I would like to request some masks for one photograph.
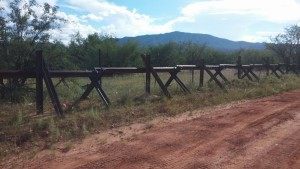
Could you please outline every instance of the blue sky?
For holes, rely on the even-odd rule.
[[[243,40],[244,41],[259,42],[268,41],[270,36],[273,36],[284,31],[284,28],[292,24],[300,24],[300,0],[36,0],[39,2],[46,2],[60,7],[58,15],[70,21],[62,26],[61,30],[52,32],[54,38],[62,40],[66,42],[69,40],[71,35],[78,31],[84,36],[94,32],[110,34],[116,37],[133,36],[148,34],[153,34],[177,31],[209,34],[237,41]]]

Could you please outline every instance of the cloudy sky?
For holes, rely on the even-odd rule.
[[[64,25],[59,32],[53,32],[56,39],[67,40],[71,34],[78,31],[84,36],[94,32],[107,33],[117,37],[132,36],[147,34],[153,34],[178,31],[210,34],[212,35],[233,40],[256,41],[262,42],[268,40],[270,36],[277,34],[283,31],[284,27],[293,24],[300,24],[300,0],[36,0],[40,2],[47,2],[53,5],[59,6],[59,15],[69,20],[69,23]]]

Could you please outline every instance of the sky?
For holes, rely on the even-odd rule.
[[[63,41],[68,41],[73,33],[80,32],[84,37],[89,34],[97,32],[98,33],[109,34],[116,37],[133,36],[148,34],[155,34],[176,31],[210,34],[219,37],[237,41],[263,42],[268,41],[270,37],[283,32],[285,27],[294,24],[300,25],[300,0],[36,0],[40,3],[47,2],[53,5],[59,6],[59,10],[58,15],[70,21],[63,25],[60,30],[51,32],[54,38]],[[0,0],[0,5],[6,2]]]

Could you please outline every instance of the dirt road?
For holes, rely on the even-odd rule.
[[[300,92],[299,90],[270,97],[222,106],[217,107],[213,110],[208,110],[204,112],[197,111],[194,116],[183,116],[173,119],[156,122],[153,126],[149,125],[144,126],[144,130],[138,129],[134,132],[134,125],[128,128],[117,132],[108,134],[114,136],[106,137],[106,142],[99,143],[104,136],[95,136],[77,145],[75,149],[66,153],[62,153],[50,156],[41,154],[30,161],[26,161],[22,167],[29,168],[132,168],[138,169],[143,168],[244,168],[300,168]],[[131,132],[130,136],[122,138],[122,135],[126,135],[126,132]]]

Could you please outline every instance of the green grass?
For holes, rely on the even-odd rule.
[[[220,89],[213,83],[205,85],[200,91],[196,90],[198,80],[195,76],[194,83],[191,82],[191,78],[189,72],[181,73],[180,77],[190,88],[193,93],[185,96],[174,82],[169,89],[172,95],[172,99],[167,99],[163,97],[157,84],[152,81],[152,96],[144,96],[144,77],[139,75],[117,76],[103,79],[103,87],[112,101],[112,106],[106,110],[95,92],[86,100],[79,104],[75,109],[68,113],[64,119],[57,118],[53,113],[53,110],[48,97],[46,99],[45,109],[46,111],[45,115],[38,116],[34,116],[35,106],[32,98],[26,98],[24,102],[18,103],[1,103],[0,118],[0,155],[2,159],[9,154],[23,152],[27,150],[34,151],[38,151],[42,149],[51,149],[51,144],[61,141],[69,142],[71,140],[81,139],[90,134],[114,127],[130,124],[136,122],[145,122],[159,116],[163,116],[170,117],[188,111],[238,100],[257,98],[275,94],[300,88],[300,78],[293,75],[287,75],[280,79],[271,76],[263,78],[258,82],[252,82],[248,80],[237,80],[232,76],[233,72],[228,72],[227,76],[232,81],[227,87],[227,92]],[[85,89],[81,87],[89,82],[85,79],[77,80],[71,78],[68,82],[69,88],[61,84],[57,89],[62,103],[67,104],[81,95]],[[165,82],[169,75],[163,74],[162,73],[162,78]]]

